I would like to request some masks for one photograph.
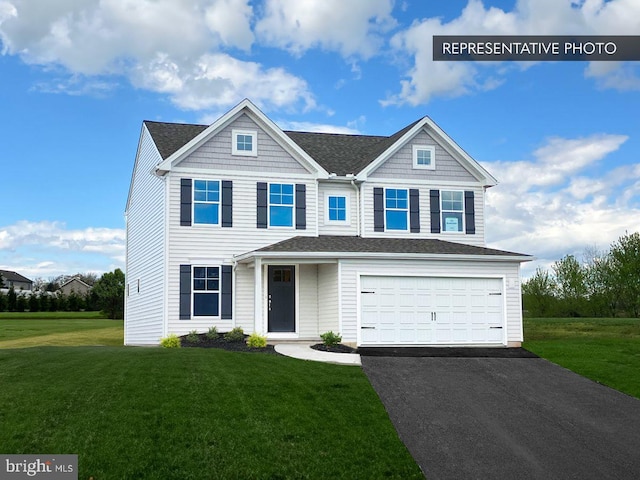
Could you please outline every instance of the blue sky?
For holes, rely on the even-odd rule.
[[[637,0],[403,1],[379,0],[70,0],[0,0],[0,165],[0,269],[16,270],[34,279],[89,271],[99,273],[124,266],[124,208],[142,120],[209,123],[247,96],[284,129],[389,135],[426,114],[501,181],[487,196],[487,245],[535,255],[538,261],[525,267],[525,276],[569,253],[581,256],[586,248],[605,249],[622,234],[640,230],[640,73],[639,62],[492,63],[432,62],[431,57],[432,34],[640,35],[640,4]]]

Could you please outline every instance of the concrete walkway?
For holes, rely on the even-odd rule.
[[[307,360],[345,365],[353,365],[360,366],[361,362],[360,355],[353,353],[332,353],[315,350],[311,348],[312,343],[283,343],[275,345],[275,351],[283,355],[303,360]]]

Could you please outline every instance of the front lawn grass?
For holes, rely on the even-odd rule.
[[[524,347],[542,357],[593,380],[633,396],[640,398],[640,319],[596,318],[524,318]]]
[[[423,478],[420,470],[398,438],[386,412],[361,369],[298,360],[279,356],[236,353],[213,349],[185,349],[89,347],[42,347],[26,349],[0,350],[0,449],[5,453],[75,453],[79,455],[79,478],[114,479],[228,479]]]
[[[17,313],[8,319],[0,317],[0,349],[7,348],[19,348],[39,346],[59,346],[100,345],[123,346],[123,321],[103,319],[95,316],[88,319],[77,316],[56,317],[39,314],[41,317],[36,317],[34,312],[33,316],[21,317],[16,318]],[[60,312],[69,315],[70,312]]]

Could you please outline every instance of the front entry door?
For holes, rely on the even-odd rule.
[[[270,265],[268,268],[268,332],[295,332],[295,266],[288,266]]]

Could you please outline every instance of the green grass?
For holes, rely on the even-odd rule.
[[[385,410],[360,368],[302,361],[280,356],[228,352],[215,349],[185,349],[90,347],[39,347],[27,349],[0,350],[0,450],[6,453],[74,453],[79,455],[79,478],[156,479],[298,479],[343,478],[366,479],[391,478],[423,478],[421,472],[397,436]]]
[[[640,319],[564,318],[524,319],[524,347],[542,357],[593,380],[633,396],[640,398]]]
[[[69,312],[53,312],[57,313],[66,313],[66,316],[54,316],[50,314],[39,318],[32,314],[12,314],[14,317],[0,316],[0,349],[7,348],[19,348],[39,346],[61,346],[100,345],[123,346],[123,320],[107,320],[94,315],[88,319],[77,315],[69,315]],[[26,317],[16,317],[16,315],[26,315]]]

